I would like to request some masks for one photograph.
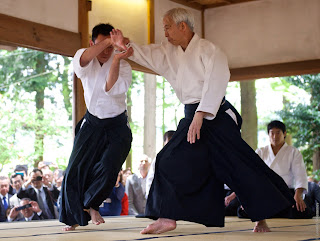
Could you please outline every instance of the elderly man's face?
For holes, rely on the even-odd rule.
[[[180,22],[178,25],[173,21],[171,17],[165,16],[163,19],[163,24],[165,35],[165,36],[171,44],[176,45],[180,45],[182,40],[183,40],[183,33],[181,30]]]
[[[0,192],[4,197],[9,191],[9,187],[10,183],[9,178],[8,179],[2,180],[0,180]]]

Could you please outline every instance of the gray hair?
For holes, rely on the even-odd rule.
[[[192,13],[188,10],[183,8],[173,8],[165,13],[163,17],[169,17],[177,24],[184,22],[187,24],[191,31],[194,31],[194,17]]]

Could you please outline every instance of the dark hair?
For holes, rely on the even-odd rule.
[[[14,168],[14,172],[24,171],[26,174],[27,176],[28,174],[28,170],[27,165],[16,165],[15,170]]]
[[[37,168],[36,168],[32,170],[33,173],[40,172],[41,174],[42,176],[43,174],[42,170],[41,170]]]
[[[268,134],[270,130],[274,128],[276,128],[282,130],[283,133],[286,132],[286,127],[284,123],[280,121],[276,120],[271,121],[268,125],[267,128]]]
[[[94,43],[97,38],[99,34],[106,36],[109,36],[111,31],[115,28],[112,25],[108,24],[99,24],[95,26],[92,30],[92,40]]]
[[[16,176],[20,176],[22,180],[24,180],[23,176],[20,174],[14,173],[16,174],[14,174],[10,177],[10,181],[12,185],[13,184],[12,179],[18,177]]]
[[[169,141],[172,137],[174,135],[175,131],[171,130],[170,130],[166,132],[165,131],[163,138],[164,143],[167,139]]]

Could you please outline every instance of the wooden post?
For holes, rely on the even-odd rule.
[[[91,9],[91,1],[85,0],[78,0],[78,30],[80,34],[81,38],[81,48],[88,47],[89,41],[89,18],[88,13]],[[84,93],[82,85],[80,79],[78,79],[74,74],[73,83],[73,128],[74,130],[76,125],[81,119],[86,111],[86,106],[84,100]]]

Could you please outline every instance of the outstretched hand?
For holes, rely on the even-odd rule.
[[[128,42],[129,44],[129,39],[124,37],[121,30],[117,29],[113,29],[110,33],[111,38],[113,46],[122,51],[128,49],[126,45]]]

